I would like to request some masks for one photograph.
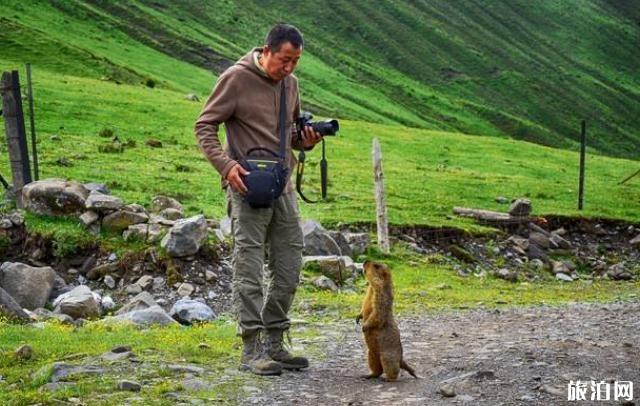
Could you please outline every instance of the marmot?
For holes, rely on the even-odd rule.
[[[417,379],[418,377],[413,369],[404,361],[399,330],[393,316],[393,287],[390,270],[385,264],[368,261],[364,263],[364,273],[369,285],[363,304],[361,313],[356,317],[356,323],[363,319],[362,329],[368,349],[368,362],[371,373],[366,378],[378,378],[384,373],[387,381],[396,381],[401,367]]]

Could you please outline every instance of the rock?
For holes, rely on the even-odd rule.
[[[169,208],[175,209],[183,213],[183,208],[181,204],[177,200],[167,196],[158,195],[152,198],[152,211],[159,214],[163,210]]]
[[[506,280],[510,282],[516,282],[518,279],[518,273],[514,271],[512,271],[506,268],[502,268],[495,271],[495,275],[500,278]]]
[[[85,201],[89,194],[88,190],[81,184],[75,182],[56,179],[46,179],[32,182],[24,186],[22,190],[22,195],[24,207],[30,211],[39,214],[54,216],[78,215],[85,211]]]
[[[348,242],[354,257],[363,254],[370,245],[370,239],[368,233],[343,233]]]
[[[549,260],[548,256],[546,254],[538,245],[534,244],[530,244],[526,252],[528,258],[531,260],[535,259],[539,259],[544,262],[548,262]]]
[[[116,282],[112,276],[110,275],[106,275],[103,281],[106,286],[110,289],[114,289],[116,286]]]
[[[174,304],[169,313],[170,316],[180,323],[186,325],[190,325],[194,323],[211,321],[215,319],[216,315],[212,309],[205,304],[195,300],[187,299],[181,299]]]
[[[68,292],[73,288],[70,286],[68,286],[63,278],[57,274],[56,274],[54,279],[54,283],[52,291],[49,297],[49,299],[54,299],[63,294]]]
[[[353,270],[347,270],[345,258],[351,258],[347,257],[337,256],[332,255],[330,256],[307,256],[303,257],[303,266],[306,266],[310,263],[315,263],[323,275],[329,278],[339,285],[342,285],[346,279],[353,275]]]
[[[304,243],[303,255],[342,255],[341,251],[338,245],[324,228],[318,223],[312,220],[309,220],[304,222],[302,226]]]
[[[547,249],[551,247],[551,240],[547,235],[537,232],[532,232],[529,234],[529,238],[530,244],[534,244],[542,248],[543,248]]]
[[[629,244],[633,246],[640,245],[640,234],[638,234],[638,235],[629,241]]]
[[[438,389],[438,391],[442,396],[447,397],[455,397],[456,395],[455,388],[452,386],[454,385],[446,384],[445,385],[441,385]]]
[[[90,211],[85,211],[80,217],[80,219],[85,226],[89,226],[95,223],[99,220],[99,214],[94,211],[88,210]]]
[[[184,215],[182,211],[174,208],[169,207],[162,210],[159,214],[161,216],[167,219],[172,220],[176,220],[180,219],[184,217]]]
[[[153,279],[152,290],[154,290],[154,291],[162,289],[166,284],[165,279],[162,277],[156,277],[154,278]]]
[[[313,285],[320,289],[325,290],[330,290],[334,292],[338,292],[338,287],[334,281],[325,276],[321,276],[314,280]]]
[[[22,322],[26,322],[30,321],[30,317],[23,309],[4,289],[0,288],[0,316],[4,316],[11,321]]]
[[[109,296],[104,296],[100,304],[103,311],[108,311],[113,309],[117,306],[116,305],[113,299]]]
[[[182,257],[196,254],[199,250],[202,243],[206,240],[207,234],[207,224],[203,215],[199,215],[190,218],[178,220],[161,241],[161,245],[171,257]]]
[[[572,244],[568,241],[559,235],[555,233],[551,233],[550,242],[551,246],[555,248],[559,248],[566,249],[568,250],[573,248]]]
[[[110,193],[109,189],[108,188],[105,184],[99,183],[95,183],[91,182],[93,183],[85,183],[83,186],[90,192],[96,192],[101,193],[105,195],[109,195]]]
[[[495,198],[495,201],[500,204],[505,204],[509,203],[509,199],[503,196],[499,196]]]
[[[185,96],[185,99],[189,101],[198,102],[200,101],[199,97],[195,94],[194,93],[190,93]]]
[[[556,261],[552,260],[551,262],[552,268],[552,272],[555,274],[562,273],[566,274],[570,274],[572,270],[563,262],[561,261]]]
[[[328,231],[329,235],[336,243],[339,247],[342,255],[351,257],[353,254],[351,247],[347,239],[341,232],[335,231]]]
[[[122,380],[117,383],[117,388],[118,390],[139,392],[142,388],[141,384],[134,381],[124,380]]]
[[[151,294],[147,292],[141,292],[125,305],[114,314],[118,315],[122,315],[133,311],[147,309],[158,305]]]
[[[141,241],[153,243],[160,241],[164,236],[167,232],[167,229],[156,223],[143,223],[139,224],[130,225],[123,233],[123,237],[126,242],[133,239],[137,239]]]
[[[113,263],[108,263],[97,266],[88,271],[85,277],[90,280],[97,280],[104,276],[108,274],[122,272],[118,264],[119,263],[111,262]]]
[[[143,275],[137,280],[136,284],[140,286],[142,290],[149,290],[153,285],[154,279],[152,276],[148,275]]]
[[[78,377],[84,375],[100,375],[105,373],[104,369],[96,366],[80,366],[70,365],[63,362],[55,362],[52,367],[50,366],[44,366],[40,371],[36,373],[37,376],[48,375],[51,370],[50,382],[56,383],[72,375]]]
[[[188,283],[183,283],[178,287],[177,291],[178,295],[182,297],[187,297],[191,295],[194,291],[195,289],[193,285]]]
[[[64,295],[58,302],[54,312],[66,314],[75,319],[81,318],[86,319],[96,318],[100,316],[100,309],[99,304],[90,288],[85,285],[80,285]]]
[[[58,320],[61,324],[73,325],[73,318],[65,314],[54,313],[48,310],[43,308],[33,310],[33,316],[36,320],[40,321],[44,321],[52,319]]]
[[[52,293],[55,281],[56,273],[51,267],[32,267],[28,265],[20,263],[5,262],[0,267],[0,287],[4,289],[21,307],[31,310],[38,308],[44,307]]]
[[[556,273],[556,279],[563,281],[571,282],[573,279],[572,277],[564,273]]]
[[[96,212],[103,212],[120,209],[124,205],[121,199],[117,197],[102,193],[93,191],[95,192],[91,192],[85,201],[85,206],[87,210],[92,210]]]
[[[155,324],[163,325],[178,324],[175,320],[168,315],[160,306],[156,305],[146,309],[136,310],[105,319],[107,322],[111,320],[130,322],[140,327],[148,327]]]
[[[148,221],[148,216],[143,213],[138,213],[126,210],[118,210],[103,217],[102,225],[105,229],[110,231],[121,232],[130,226],[136,224],[144,223]]]
[[[516,199],[511,205],[508,212],[511,216],[516,216],[520,217],[529,216],[532,211],[532,207],[530,199]]]
[[[126,293],[136,295],[142,292],[143,289],[137,284],[134,284],[136,283],[128,285],[125,289]]]
[[[24,361],[27,360],[31,359],[33,355],[33,349],[30,345],[26,344],[24,344],[15,350],[13,354],[16,359]]]

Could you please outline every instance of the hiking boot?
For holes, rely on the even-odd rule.
[[[260,332],[254,332],[254,333],[246,335],[242,337],[243,343],[243,350],[239,369],[243,371],[249,371],[257,375],[280,375],[282,372],[282,366],[267,355],[261,341]]]
[[[300,356],[294,356],[284,348],[284,330],[278,329],[271,329],[267,331],[267,341],[266,343],[268,355],[275,361],[281,364],[283,369],[292,370],[297,370],[309,367],[309,362],[307,358]],[[287,329],[287,338],[289,333]],[[289,337],[289,345],[291,341]]]

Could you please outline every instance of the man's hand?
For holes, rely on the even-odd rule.
[[[229,171],[226,176],[226,180],[227,180],[234,191],[242,195],[246,194],[248,190],[246,186],[242,180],[242,176],[245,176],[249,174],[249,171],[245,170],[240,164],[235,164]]]
[[[312,126],[304,126],[302,133],[302,145],[306,150],[312,147],[322,140],[321,134],[313,130]]]

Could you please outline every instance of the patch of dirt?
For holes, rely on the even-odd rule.
[[[416,370],[421,379],[414,379],[402,370],[399,381],[367,380],[360,377],[368,373],[363,337],[354,324],[345,322],[327,326],[320,342],[312,343],[294,339],[294,348],[302,346],[314,354],[324,354],[311,357],[311,368],[301,372],[285,372],[282,376],[270,378],[266,390],[241,400],[241,404],[314,405],[363,405],[373,404],[396,405],[449,405],[453,404],[486,405],[543,405],[576,404],[566,400],[570,381],[587,382],[586,401],[579,401],[580,405],[612,404],[608,402],[590,401],[590,382],[606,381],[613,392],[614,382],[631,381],[638,387],[640,380],[640,337],[637,333],[640,326],[640,301],[606,304],[573,304],[560,307],[534,307],[500,310],[478,310],[412,317],[399,320],[405,358]],[[455,397],[444,397],[438,390],[447,383],[454,391]]]

